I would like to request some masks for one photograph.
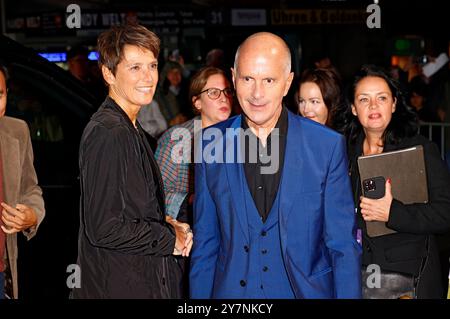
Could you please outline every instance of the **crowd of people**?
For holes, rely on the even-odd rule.
[[[211,50],[203,67],[192,72],[186,70],[179,57],[159,66],[160,41],[156,34],[141,25],[113,26],[98,37],[98,48],[100,73],[106,85],[107,96],[84,130],[79,153],[81,199],[78,262],[82,272],[80,286],[72,289],[71,298],[221,298],[225,299],[258,298],[284,299],[305,298],[425,299],[446,297],[450,252],[436,240],[439,235],[450,233],[450,173],[435,143],[420,135],[419,122],[440,122],[448,116],[444,102],[432,109],[429,93],[434,86],[445,102],[445,83],[439,86],[420,75],[404,85],[389,72],[378,66],[364,64],[347,86],[328,58],[301,73],[296,81],[292,71],[290,49],[282,38],[270,32],[258,32],[245,39],[237,49],[229,79],[221,49]],[[15,234],[21,231],[31,239],[44,215],[42,196],[33,167],[29,133],[22,122],[1,115],[0,119],[0,200],[3,208],[0,236],[0,288],[5,287],[11,272],[14,291],[8,297],[17,297],[17,280]],[[391,179],[387,175],[383,197],[375,199],[363,196],[357,161],[360,156],[380,154],[419,145],[423,147],[428,194],[428,202],[405,204],[393,196]],[[8,178],[12,152],[5,136],[17,135],[23,166],[15,179]],[[366,224],[374,221],[383,222],[394,233],[380,236],[370,236]],[[0,111],[6,107],[7,70],[0,68]],[[371,265],[378,265],[380,286],[368,285]],[[75,64],[84,52],[78,51],[71,55],[71,68],[82,78],[84,73]],[[290,110],[284,103],[293,84],[296,110]],[[11,194],[11,185],[21,192]]]

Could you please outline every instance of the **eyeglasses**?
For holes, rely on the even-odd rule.
[[[203,93],[207,92],[208,97],[213,100],[215,100],[219,98],[222,92],[227,98],[233,97],[234,93],[233,89],[232,89],[228,87],[222,90],[217,88],[209,88],[199,93],[198,95],[200,95]]]

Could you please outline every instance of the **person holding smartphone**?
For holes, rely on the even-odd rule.
[[[434,234],[449,232],[450,228],[450,176],[435,144],[417,134],[418,130],[417,117],[410,107],[406,105],[398,83],[379,67],[367,65],[362,67],[355,77],[349,93],[347,104],[343,106],[341,121],[336,127],[344,132],[347,138],[351,179],[358,211],[359,226],[362,230],[362,242],[363,254],[362,258],[363,298],[440,298],[444,296],[438,250]],[[423,145],[429,195],[429,201],[425,204],[405,204],[393,197],[389,177],[386,178],[384,196],[378,199],[361,196],[360,182],[357,164],[357,158],[362,155],[371,155],[411,147]],[[378,221],[385,222],[388,227],[397,233],[374,237],[368,236],[365,222]],[[379,268],[380,282],[374,286],[370,276]]]

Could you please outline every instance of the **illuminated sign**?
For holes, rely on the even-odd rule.
[[[46,59],[51,62],[65,62],[66,60],[66,53],[64,52],[53,52],[51,53],[47,52],[45,53],[39,53],[40,56]]]
[[[41,52],[43,53],[38,53],[40,56],[46,59],[51,62],[66,62],[67,60],[67,56],[66,52]],[[89,56],[88,54],[88,59],[92,61],[97,61],[98,59],[98,53],[95,51],[90,51]]]

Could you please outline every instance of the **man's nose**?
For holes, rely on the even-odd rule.
[[[262,98],[264,95],[264,88],[262,83],[255,81],[255,83],[253,89],[253,93],[252,91],[253,98],[258,99]]]

